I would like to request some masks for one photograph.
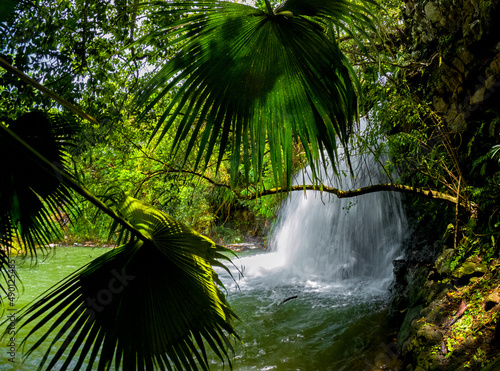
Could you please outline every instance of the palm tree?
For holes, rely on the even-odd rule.
[[[71,136],[38,111],[21,118],[8,127],[0,124],[0,149],[9,148],[1,155],[23,159],[18,166],[2,166],[2,176],[9,181],[0,184],[0,243],[9,249],[17,235],[24,250],[36,254],[36,246],[46,246],[55,230],[51,216],[71,207],[75,191],[107,214],[128,233],[124,245],[102,256],[68,277],[23,311],[20,326],[34,325],[28,336],[43,332],[29,353],[53,336],[40,368],[52,369],[66,351],[62,367],[82,368],[85,358],[90,360],[87,368],[105,370],[113,364],[126,370],[147,369],[208,369],[206,345],[222,359],[229,359],[232,338],[237,337],[230,322],[236,317],[226,302],[213,266],[220,266],[226,250],[163,213],[124,195],[117,199],[113,209],[92,195],[73,179],[64,165],[64,150],[61,144]],[[218,144],[218,166],[226,152],[230,152],[232,180],[236,181],[241,163],[247,179],[252,165],[260,175],[265,151],[269,146],[276,184],[284,177],[290,183],[293,142],[300,142],[312,167],[325,152],[335,160],[338,139],[341,145],[346,144],[357,113],[357,82],[352,69],[336,43],[328,34],[341,28],[350,33],[372,24],[365,7],[345,0],[288,0],[273,10],[267,0],[265,10],[226,1],[203,0],[198,2],[176,1],[161,3],[161,11],[171,22],[146,38],[167,38],[169,47],[182,43],[180,50],[142,90],[138,99],[139,106],[147,105],[146,112],[169,93],[176,92],[156,128],[159,141],[174,124],[178,125],[173,151],[178,150],[180,141],[188,140],[188,154],[199,139],[196,165],[206,164]],[[59,97],[50,95],[85,120],[91,118]],[[7,279],[8,255],[0,249],[0,270]],[[26,82],[49,95],[45,89],[12,70]],[[54,356],[49,357],[51,347],[59,347]],[[126,326],[138,319],[142,322],[136,326]]]

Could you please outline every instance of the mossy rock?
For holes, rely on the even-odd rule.
[[[447,249],[443,251],[443,252],[436,260],[435,265],[437,273],[443,276],[443,275],[447,276],[451,273],[450,264],[450,260],[454,257],[455,253],[455,249]]]
[[[414,320],[420,316],[420,313],[424,306],[420,305],[416,307],[411,308],[407,311],[406,315],[398,333],[397,338],[398,347],[401,348],[406,340],[410,337],[413,332],[412,324],[413,320]]]
[[[466,260],[463,264],[453,271],[453,277],[463,284],[467,284],[472,277],[479,277],[484,275],[489,270],[486,264],[482,262],[478,262],[476,257],[471,257]]]
[[[417,331],[417,337],[421,339],[424,344],[428,345],[432,345],[437,344],[441,342],[443,338],[443,336],[439,330],[434,326],[428,323],[425,323],[421,325]]]
[[[408,285],[408,297],[409,305],[413,307],[420,303],[425,301],[428,295],[426,284],[429,273],[429,269],[425,267],[420,267],[415,271]]]

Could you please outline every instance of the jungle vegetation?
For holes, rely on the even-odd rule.
[[[346,152],[347,161],[356,152],[372,152],[389,173],[398,168],[401,175],[388,184],[349,192],[345,197],[380,190],[401,191],[431,198],[422,217],[440,219],[444,212],[456,225],[455,242],[472,230],[495,247],[499,220],[495,200],[499,192],[499,153],[495,137],[483,136],[481,151],[464,151],[441,121],[406,83],[405,74],[414,61],[405,52],[398,1],[386,2],[383,7],[372,1],[288,0],[282,4],[266,0],[249,3],[213,0],[140,3],[136,0],[5,2],[0,21],[0,149],[2,156],[0,194],[0,270],[6,279],[10,253],[43,255],[51,242],[82,238],[121,245],[64,280],[43,298],[24,310],[20,324],[37,323],[31,335],[46,325],[51,329],[34,346],[39,347],[51,332],[67,339],[54,358],[47,358],[40,367],[50,369],[66,351],[69,355],[63,369],[74,359],[81,365],[87,355],[97,362],[96,369],[108,369],[113,363],[124,369],[208,369],[206,347],[230,363],[231,342],[238,339],[231,323],[236,317],[229,306],[213,267],[229,263],[226,249],[196,231],[222,242],[226,220],[249,223],[243,215],[254,214],[257,221],[270,219],[287,192],[312,188],[341,195],[340,191],[323,186],[318,175],[294,187],[292,179],[306,162],[319,174],[320,166],[337,164],[339,149],[353,142],[357,151]],[[117,275],[133,278],[101,312],[89,308],[86,298],[93,297]],[[141,334],[119,327],[131,318],[143,318]],[[475,228],[467,220],[480,209],[488,221]],[[368,117],[368,130],[361,136],[356,126],[360,116]],[[151,256],[156,257],[157,269],[151,269]],[[435,198],[444,202],[446,207],[435,206]],[[263,224],[255,221],[256,234]]]

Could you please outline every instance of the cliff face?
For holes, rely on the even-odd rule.
[[[407,42],[413,58],[421,63],[422,68],[411,72],[410,83],[425,88],[425,95],[433,104],[434,110],[444,118],[450,129],[456,132],[466,131],[468,123],[474,116],[499,102],[500,74],[500,8],[498,0],[439,0],[429,1],[410,0],[405,2],[404,8]]]
[[[465,250],[455,249],[448,230],[448,240],[424,242],[417,233],[409,245],[405,261],[395,261],[395,279],[392,315],[402,324],[398,334],[398,345],[405,371],[442,370],[500,370],[500,327],[496,325],[500,306],[499,253],[495,240],[491,245],[496,252],[487,259],[480,254],[470,253],[468,257],[458,257]],[[404,3],[403,11],[405,24],[406,46],[416,67],[406,72],[406,79],[424,102],[431,102],[431,109],[442,118],[449,130],[458,137],[457,152],[465,178],[471,173],[471,153],[476,147],[479,137],[484,149],[500,143],[499,130],[495,126],[500,116],[500,0],[409,0]],[[478,187],[484,179],[469,178],[469,183]],[[462,243],[470,243],[465,236]],[[476,134],[482,130],[490,133]],[[419,234],[426,235],[425,228]],[[447,235],[445,229],[439,234]]]

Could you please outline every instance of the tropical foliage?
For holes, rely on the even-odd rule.
[[[232,349],[230,339],[235,333],[230,323],[235,316],[215,282],[220,283],[212,266],[223,266],[215,259],[228,259],[221,253],[225,250],[167,215],[143,204],[130,197],[125,197],[119,208],[125,218],[142,233],[142,239],[134,237],[124,245],[101,256],[70,276],[24,311],[21,321],[24,326],[37,321],[27,338],[50,323],[27,355],[46,342],[51,341],[47,353],[61,339],[65,339],[49,362],[45,356],[39,368],[53,369],[65,352],[69,354],[58,370],[79,369],[87,363],[86,369],[102,369],[108,369],[114,362],[116,369],[132,370],[141,369],[184,369],[208,369],[208,363],[205,342],[222,358],[228,358],[227,348]],[[57,332],[52,341],[48,340],[52,332]],[[76,364],[72,362],[74,357],[78,357]],[[134,323],[133,327],[122,325]]]
[[[160,131],[159,141],[176,121],[180,112],[183,116],[178,125],[173,148],[175,154],[183,140],[189,140],[185,154],[190,153],[199,136],[202,140],[196,158],[195,169],[201,160],[207,166],[217,142],[219,153],[216,166],[221,164],[225,152],[231,152],[231,176],[234,183],[237,179],[240,161],[244,163],[244,174],[248,181],[251,163],[258,181],[263,170],[264,153],[269,149],[276,184],[280,186],[284,167],[286,184],[290,185],[292,173],[293,143],[299,141],[313,170],[325,151],[332,160],[337,158],[337,140],[343,145],[347,144],[352,125],[357,116],[357,81],[352,69],[333,36],[325,33],[325,29],[332,30],[341,28],[345,31],[373,26],[365,8],[348,1],[314,1],[288,0],[272,10],[268,2],[267,12],[246,5],[221,1],[183,2],[163,3],[160,13],[169,19],[188,11],[192,16],[174,21],[142,40],[167,39],[167,46],[183,45],[180,50],[145,86],[139,100],[140,105],[146,104],[146,99],[159,91],[147,108],[150,109],[167,94],[175,90],[172,100],[161,116],[154,131]]]
[[[2,188],[2,200],[12,200],[2,217],[3,273],[8,271],[7,251],[12,247],[15,234],[21,237],[21,248],[36,254],[36,247],[47,245],[52,232],[57,230],[49,212],[61,215],[61,209],[72,206],[70,189],[77,192],[111,216],[123,230],[121,234],[128,242],[95,260],[60,283],[24,311],[20,319],[21,327],[36,322],[28,336],[40,330],[44,333],[30,350],[29,354],[45,342],[53,331],[57,331],[41,364],[40,369],[48,362],[47,369],[53,369],[67,348],[70,354],[59,369],[73,368],[72,358],[77,356],[77,370],[86,360],[89,370],[99,354],[98,369],[108,369],[112,362],[124,369],[150,368],[155,367],[165,368],[208,369],[204,340],[221,357],[228,357],[227,348],[231,348],[230,337],[235,336],[231,323],[235,316],[228,306],[213,266],[225,267],[218,260],[230,260],[222,253],[227,251],[166,214],[149,207],[130,197],[122,196],[116,203],[117,214],[83,188],[65,173],[8,128],[2,126],[2,140],[12,145],[6,149],[19,148],[19,156],[25,161],[4,170],[14,186]],[[24,115],[13,125],[17,130],[23,123],[27,127],[37,127],[38,135],[50,149],[57,149],[49,119],[39,112]],[[65,340],[51,359],[46,361],[50,350],[63,335]],[[138,334],[121,325],[141,320]],[[33,197],[39,201],[22,204]],[[25,197],[19,198],[19,192],[24,192]],[[50,180],[40,183],[40,178]],[[45,155],[52,159],[48,150]]]
[[[472,255],[489,251],[488,259],[497,254],[499,218],[498,111],[485,114],[464,137],[450,133],[421,97],[426,93],[411,86],[408,76],[422,73],[421,67],[406,50],[398,1],[387,1],[381,11],[373,1],[319,0],[256,1],[255,7],[237,2],[210,0],[140,4],[137,0],[2,2],[0,6],[0,72],[0,150],[2,154],[0,197],[0,272],[7,279],[8,249],[34,255],[45,252],[50,241],[71,233],[102,240],[109,235],[121,246],[95,260],[55,286],[23,312],[22,326],[34,326],[28,338],[40,336],[33,347],[58,349],[51,358],[47,355],[40,367],[64,369],[79,367],[138,369],[208,369],[207,352],[210,347],[221,359],[230,359],[231,339],[237,339],[231,324],[236,317],[228,305],[213,267],[226,260],[225,250],[185,225],[207,232],[217,223],[220,231],[224,222],[239,211],[270,216],[286,191],[310,188],[342,193],[324,188],[316,178],[307,186],[290,186],[295,170],[307,162],[315,168],[323,156],[335,161],[338,148],[355,138],[361,151],[370,151],[379,159],[389,152],[392,161],[384,164],[388,173],[400,171],[391,184],[342,194],[349,196],[369,191],[396,190],[447,200],[447,207],[409,197],[407,202],[422,223],[434,225],[454,223],[454,246],[462,239],[456,264]],[[352,127],[358,116],[358,108],[370,119],[370,131],[354,137]],[[121,324],[132,322],[140,317],[142,332]]]
[[[313,167],[325,151],[335,159],[338,138],[345,145],[357,113],[357,83],[353,71],[337,44],[333,31],[358,32],[373,25],[365,7],[346,1],[288,1],[273,10],[267,0],[265,10],[224,1],[170,2],[140,9],[137,2],[71,2],[20,4],[16,17],[2,27],[2,66],[9,71],[1,76],[2,111],[1,137],[3,158],[19,154],[20,164],[2,166],[2,173],[8,180],[1,190],[2,275],[8,268],[8,253],[17,241],[20,250],[35,254],[58,234],[57,225],[84,199],[111,218],[124,245],[96,259],[55,286],[21,313],[20,326],[34,325],[28,337],[42,333],[28,355],[47,341],[50,345],[39,368],[80,368],[87,362],[87,368],[108,369],[113,364],[122,369],[208,369],[207,345],[221,358],[228,359],[232,338],[237,337],[231,325],[234,316],[220,288],[220,282],[212,267],[221,265],[225,250],[165,213],[126,196],[112,199],[111,207],[82,186],[77,160],[118,132],[131,144],[122,148],[121,155],[128,156],[131,147],[147,159],[153,154],[143,141],[145,131],[158,149],[165,143],[172,147],[171,162],[162,160],[161,173],[183,172],[194,173],[202,162],[205,171],[214,157],[216,174],[230,174],[233,187],[237,186],[239,171],[244,173],[246,182],[264,183],[263,174],[271,170],[274,184],[290,184],[295,152],[301,149]],[[147,68],[151,68],[174,55],[146,84],[137,63],[148,58]],[[131,109],[130,92],[135,92],[142,86],[138,104],[143,117],[140,123]],[[79,123],[77,133],[65,131],[76,121],[61,105],[91,124]],[[152,21],[137,22],[139,15],[160,21],[162,27],[152,32]],[[56,91],[48,90],[21,71],[29,71]],[[137,332],[123,325],[141,318]],[[124,73],[115,66],[137,66]],[[140,26],[141,47],[134,43]],[[177,128],[175,136],[166,135],[171,126]],[[230,153],[230,162],[224,165],[224,153]],[[53,346],[59,348],[54,356],[48,357]],[[129,127],[137,137],[131,139]],[[111,181],[105,175],[101,183]]]

